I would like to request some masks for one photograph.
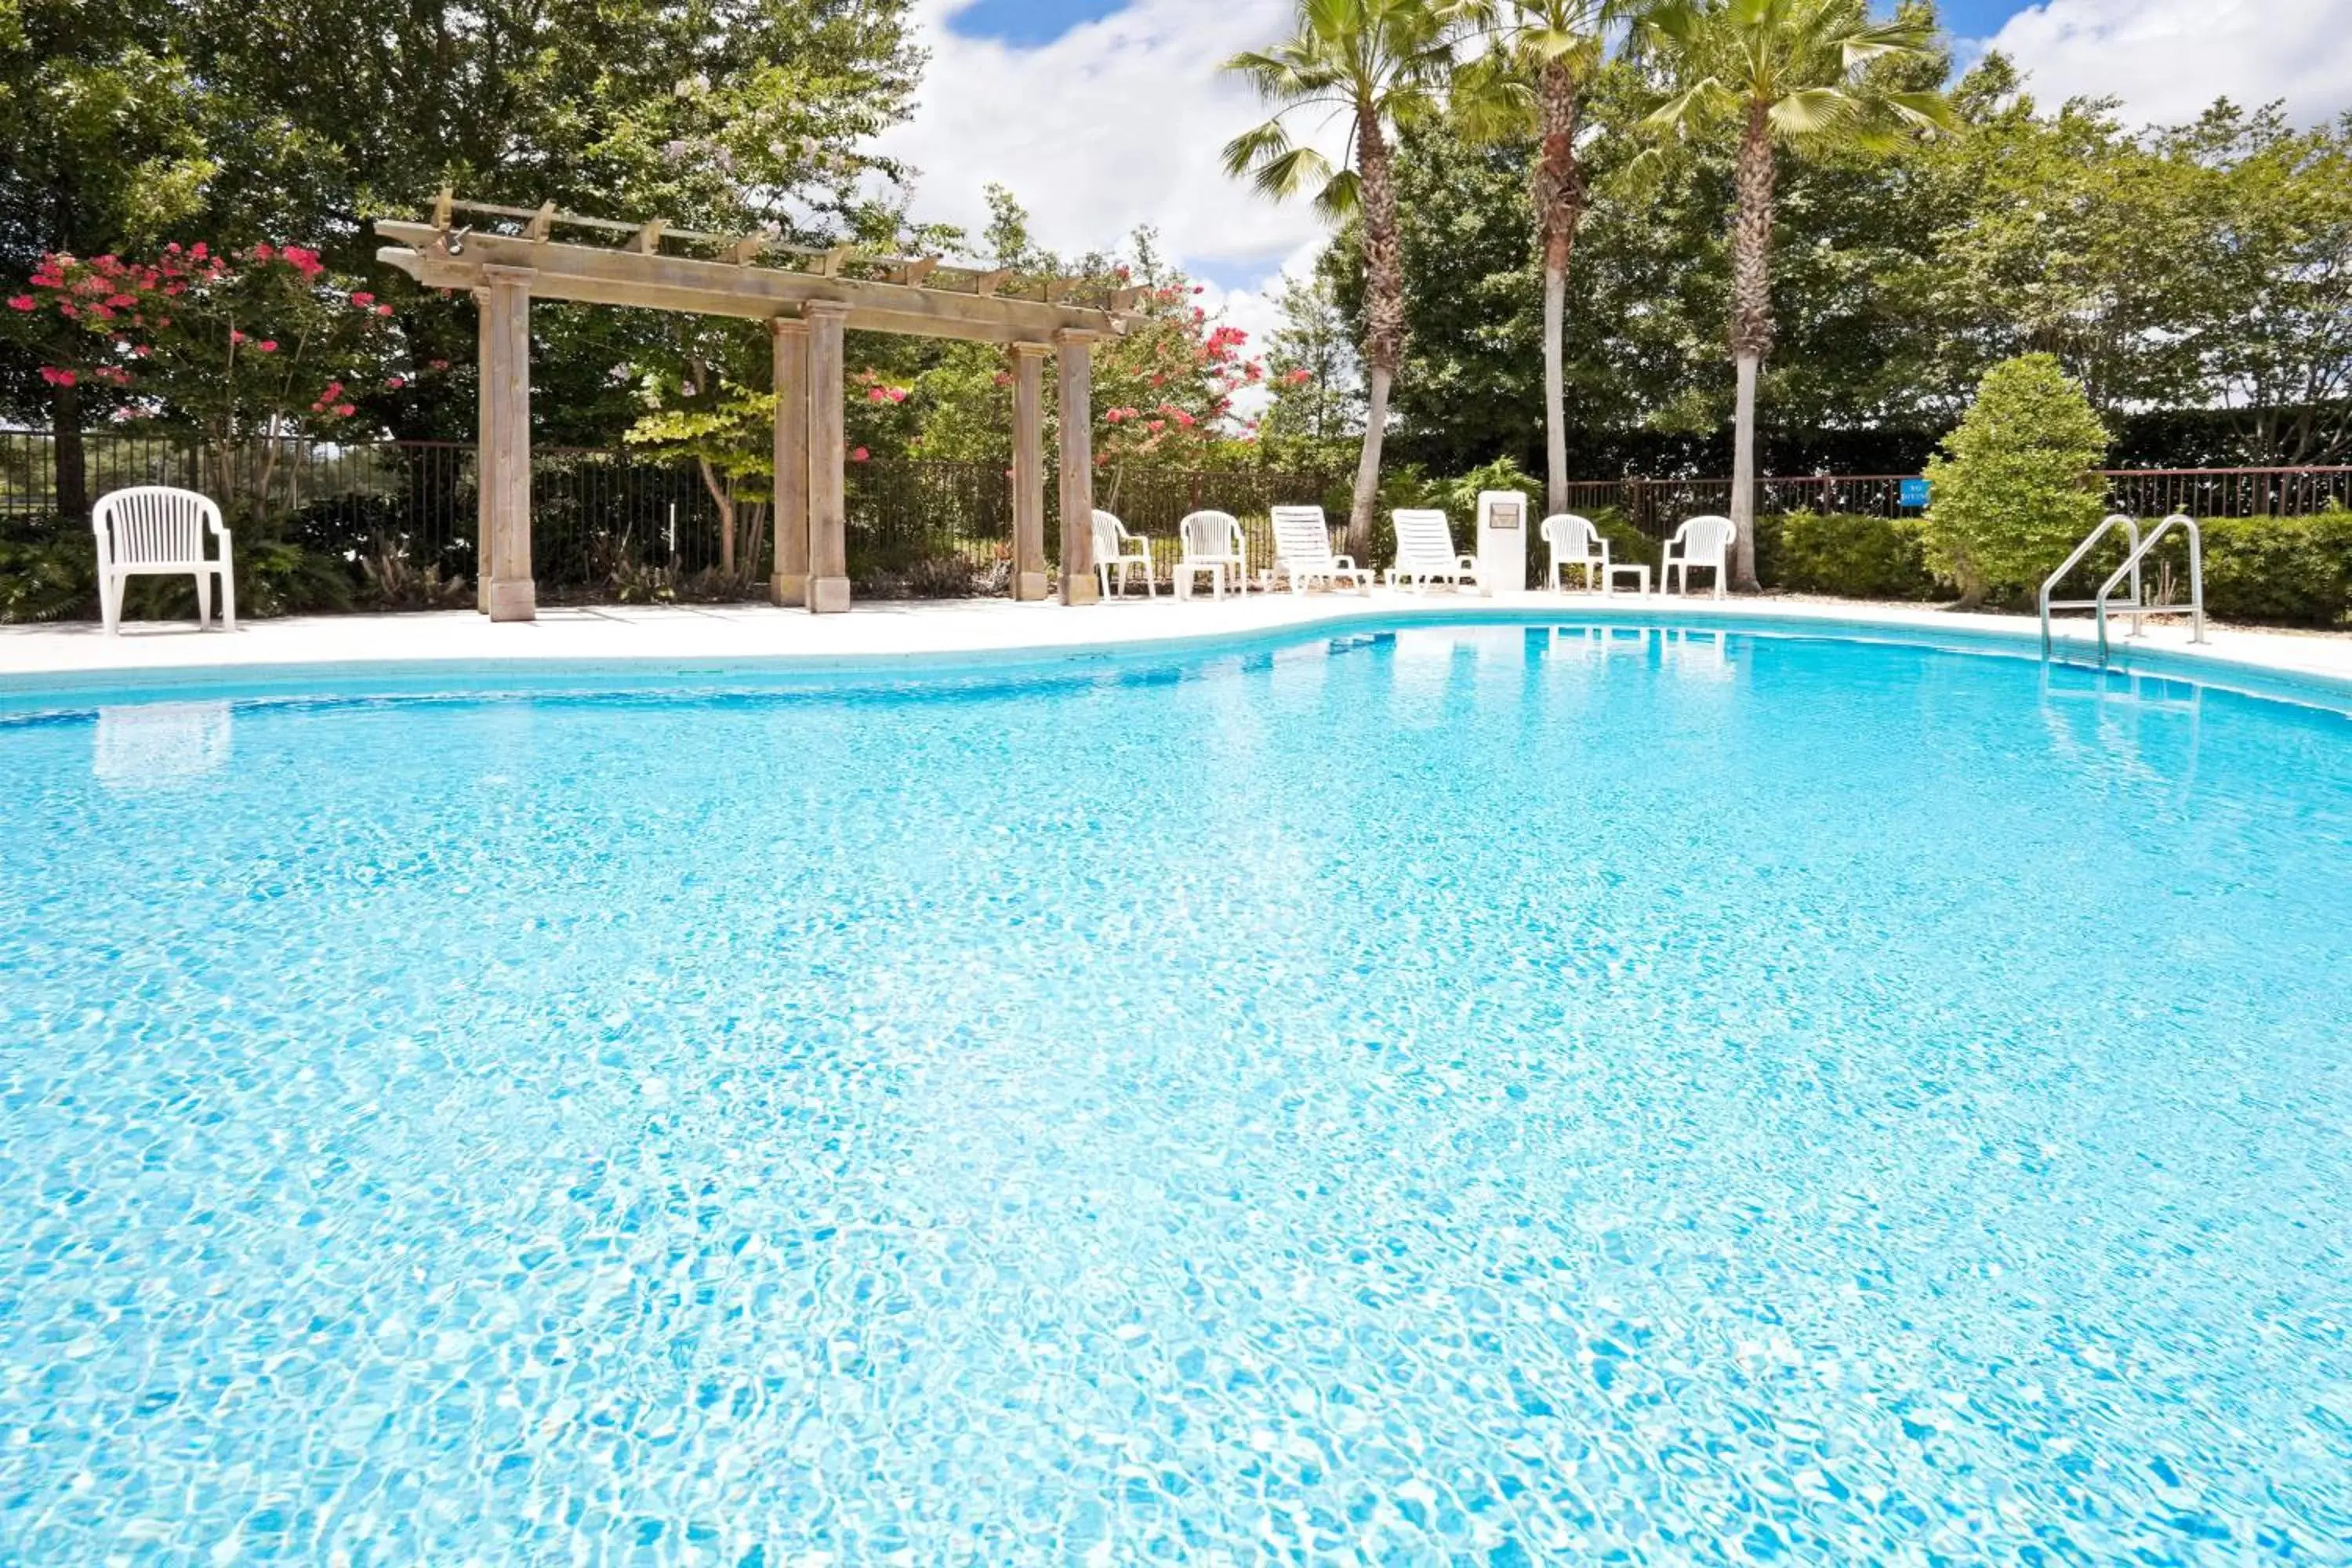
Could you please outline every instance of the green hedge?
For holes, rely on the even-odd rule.
[[[2201,523],[2207,611],[2219,620],[2326,628],[2352,622],[2352,512],[2336,510],[2301,518],[2210,519]],[[1937,581],[1927,564],[1920,525],[1913,519],[1797,513],[1759,519],[1757,540],[1759,577],[1767,588],[1844,597],[1917,602],[1948,598],[1955,589]],[[2177,535],[2157,549],[2147,584],[2151,595],[2168,592],[2163,568],[2170,567],[2168,592],[2176,603],[2186,599],[2186,540]],[[2001,607],[2030,611],[2032,598],[2000,595]],[[2083,568],[2081,583],[2095,584],[2095,562]]]
[[[1925,601],[1938,598],[1939,589],[1927,564],[1921,529],[1916,520],[1802,512],[1759,518],[1756,542],[1759,581],[1767,587],[1791,592],[1885,600]]]
[[[2227,620],[2329,628],[2352,617],[2352,513],[2334,510],[2308,517],[2273,519],[2214,519],[2200,523],[2207,610],[2211,616]],[[2178,551],[2170,540],[2157,548],[2159,558],[2171,554],[2175,567],[2176,599],[2187,596],[2185,541]]]

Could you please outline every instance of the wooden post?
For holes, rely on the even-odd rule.
[[[774,389],[776,399],[773,441],[774,481],[775,568],[772,580],[772,597],[776,605],[805,605],[810,561],[809,324],[799,319],[778,317],[771,320]]]
[[[489,456],[492,447],[491,399],[488,391],[493,382],[488,289],[479,288],[468,291],[478,309],[477,547],[477,612],[488,615],[494,566],[495,543],[490,528],[492,510],[488,490]]]
[[[1038,601],[1048,597],[1049,588],[1044,545],[1045,490],[1043,454],[1042,369],[1049,344],[1017,341],[1011,344],[1014,396],[1012,463],[1013,547],[1012,597],[1021,601]]]
[[[808,608],[814,613],[845,612],[850,607],[850,587],[846,574],[844,370],[844,331],[849,306],[830,300],[811,300],[804,308],[809,325],[808,504],[810,523]]]
[[[480,325],[485,342],[479,488],[492,553],[488,610],[492,621],[528,621],[535,618],[535,587],[532,578],[530,524],[530,353],[529,320],[530,269],[495,266],[483,268],[488,300]]]
[[[1093,496],[1090,391],[1092,331],[1066,329],[1054,334],[1058,352],[1060,517],[1062,529],[1061,601],[1066,605],[1097,603],[1100,595],[1095,570],[1092,531]]]

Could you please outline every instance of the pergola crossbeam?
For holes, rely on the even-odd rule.
[[[865,251],[850,246],[815,247],[789,242],[773,234],[724,234],[677,227],[659,217],[634,222],[559,211],[551,201],[534,207],[461,200],[446,186],[434,203],[429,226],[446,231],[459,214],[520,224],[522,238],[546,244],[558,228],[625,237],[625,248],[634,254],[660,255],[667,241],[709,247],[737,265],[747,266],[765,256],[798,262],[798,268],[827,277],[846,277],[855,268],[877,270],[891,281],[982,298],[998,297],[1012,284],[1022,293],[1055,305],[1068,301],[1093,289],[1115,314],[1132,309],[1133,289],[1101,289],[1086,279],[1067,277],[1020,278],[1006,270],[948,265],[941,258]]]

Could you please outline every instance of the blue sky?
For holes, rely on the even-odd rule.
[[[1104,16],[1123,8],[1128,0],[980,0],[953,18],[950,26],[965,37],[992,39],[1021,47],[1034,47],[1050,42],[1077,24]],[[1940,10],[1947,26],[1962,37],[1989,37],[2011,15],[2027,7],[2024,0],[1946,0]]]

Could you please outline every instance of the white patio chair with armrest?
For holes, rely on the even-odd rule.
[[[1696,569],[1714,572],[1714,598],[1725,598],[1728,555],[1737,536],[1736,525],[1727,517],[1704,514],[1684,521],[1665,545],[1660,577],[1661,595],[1674,593],[1674,573],[1682,572],[1682,592],[1688,594],[1690,572]]]
[[[196,492],[163,486],[136,486],[112,491],[100,498],[92,510],[102,622],[107,635],[118,635],[125,583],[133,574],[193,575],[195,584],[199,629],[209,624],[212,584],[218,581],[224,630],[236,630],[235,596],[230,533],[215,501]],[[219,540],[217,558],[206,555],[206,532]]]
[[[1227,512],[1209,510],[1189,512],[1178,524],[1181,554],[1171,574],[1175,594],[1180,600],[1191,597],[1201,574],[1208,574],[1214,595],[1222,599],[1229,580],[1242,593],[1246,563],[1246,539],[1239,521]]]
[[[1397,509],[1391,512],[1396,542],[1396,563],[1387,573],[1388,584],[1394,589],[1411,582],[1424,588],[1432,582],[1448,582],[1458,587],[1467,584],[1484,590],[1486,584],[1475,557],[1455,552],[1444,511],[1432,509]]]
[[[1333,553],[1324,510],[1320,506],[1276,506],[1271,512],[1275,560],[1267,576],[1269,583],[1286,575],[1293,594],[1302,593],[1308,583],[1320,582],[1336,588],[1344,583],[1368,595],[1373,584],[1373,572],[1357,565],[1350,555]]]
[[[1555,592],[1561,591],[1563,568],[1581,569],[1587,593],[1603,588],[1611,564],[1609,542],[1592,521],[1577,514],[1556,514],[1545,519],[1540,526],[1540,536],[1549,551],[1549,588]]]
[[[1103,597],[1112,597],[1112,569],[1118,568],[1118,594],[1124,595],[1129,568],[1140,566],[1148,597],[1156,597],[1153,563],[1148,540],[1129,531],[1116,514],[1097,509],[1092,514],[1096,565]]]

